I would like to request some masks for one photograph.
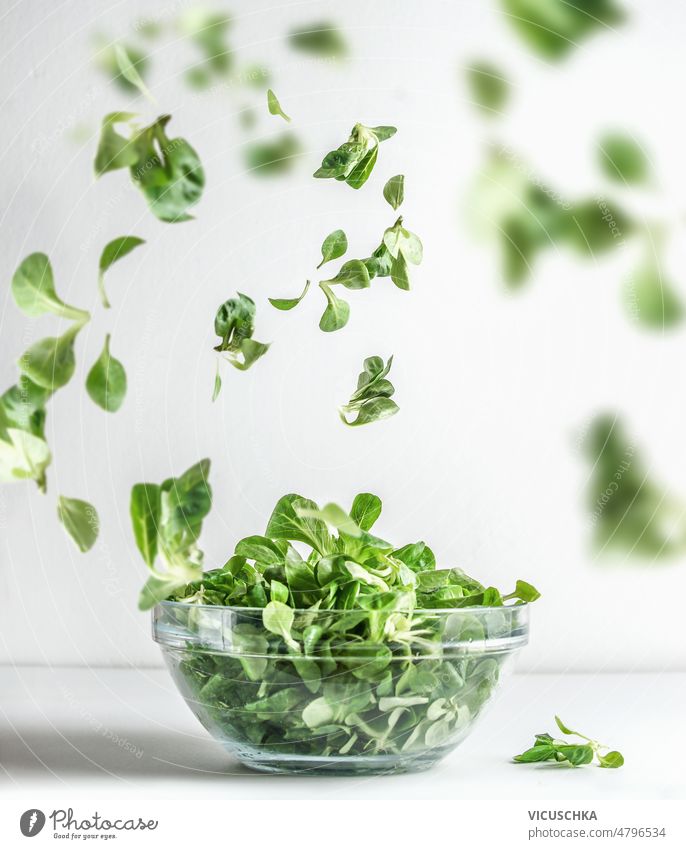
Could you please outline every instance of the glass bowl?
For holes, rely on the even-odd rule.
[[[262,609],[163,602],[153,610],[153,638],[158,642],[174,680],[189,707],[209,733],[246,766],[267,772],[330,774],[378,774],[425,770],[441,759],[466,738],[496,690],[505,662],[528,641],[528,606],[524,604],[487,608],[400,611],[374,610],[295,610],[288,614],[281,634],[278,620],[265,627]]]

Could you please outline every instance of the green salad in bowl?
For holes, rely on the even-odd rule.
[[[506,660],[528,641],[528,603],[540,596],[534,587],[521,580],[507,596],[454,568],[437,568],[433,552],[423,541],[398,547],[371,532],[381,512],[381,499],[369,493],[357,494],[348,513],[332,503],[320,509],[313,501],[291,493],[277,502],[264,534],[241,538],[224,567],[203,572],[196,542],[202,518],[209,508],[208,468],[198,465],[179,478],[133,493],[132,512],[140,548],[140,529],[147,523],[148,553],[163,559],[165,571],[155,570],[141,597],[141,607],[153,607],[153,632],[182,696],[207,730],[244,764],[265,771],[352,774],[389,773],[427,768],[463,741],[493,695]],[[183,577],[195,568],[196,576],[184,582]]]

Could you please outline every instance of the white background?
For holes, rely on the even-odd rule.
[[[193,222],[170,226],[156,220],[122,171],[94,181],[92,166],[99,120],[107,111],[132,108],[152,120],[156,111],[140,99],[126,97],[101,78],[91,64],[93,31],[125,36],[139,14],[168,22],[182,4],[158,2],[3,2],[1,6],[2,148],[0,174],[0,387],[16,380],[15,360],[33,340],[56,333],[57,319],[26,320],[10,300],[10,276],[25,254],[45,250],[52,260],[60,296],[94,313],[78,340],[78,374],[50,403],[47,434],[54,453],[47,498],[29,484],[0,488],[0,662],[19,664],[158,665],[161,661],[135,600],[146,575],[128,524],[130,485],[179,473],[203,456],[211,456],[214,506],[202,536],[208,566],[222,565],[239,537],[262,531],[276,499],[287,491],[347,505],[357,490],[377,492],[386,505],[378,532],[400,543],[426,538],[444,566],[457,565],[506,591],[518,576],[533,581],[545,595],[533,611],[532,645],[520,657],[521,670],[686,670],[682,617],[686,565],[597,560],[589,545],[590,528],[583,502],[588,470],[578,449],[579,433],[598,410],[621,411],[658,478],[685,495],[684,329],[663,336],[634,327],[621,304],[621,282],[639,258],[639,245],[581,266],[564,249],[547,251],[524,292],[509,297],[500,278],[496,250],[474,242],[467,223],[469,192],[489,139],[503,139],[567,198],[608,190],[594,163],[598,130],[620,126],[644,141],[658,177],[649,195],[622,194],[623,203],[645,219],[683,221],[686,178],[683,168],[683,5],[630,3],[632,22],[618,31],[596,35],[558,67],[535,58],[514,35],[495,2],[230,3],[235,22],[231,38],[241,63],[264,62],[305,149],[296,172],[286,179],[261,180],[244,172],[236,111],[247,102],[259,105],[258,137],[281,133],[280,119],[267,115],[263,93],[191,92],[180,77],[195,55],[174,35],[153,46],[151,86],[163,110],[174,114],[169,133],[186,137],[202,156],[208,185]],[[316,290],[293,313],[278,313],[265,298],[294,296],[314,271],[322,238],[338,226],[347,231],[353,256],[367,256],[394,217],[380,195],[387,177],[406,174],[405,222],[424,241],[425,257],[408,294],[381,279],[369,291],[348,293],[352,319],[343,331],[325,336],[317,327],[324,300]],[[211,404],[214,364],[212,322],[217,305],[240,290],[258,301],[256,339],[273,342],[268,355],[245,374],[225,368],[223,394]],[[383,145],[373,177],[361,191],[309,177],[324,154],[344,140],[354,122],[397,125],[398,135]],[[345,429],[336,408],[349,397],[364,356],[392,354],[399,416],[368,428]],[[512,106],[495,128],[477,116],[464,85],[464,66],[483,56],[495,58],[515,84]],[[110,416],[91,403],[82,384],[109,330],[113,353],[128,367],[129,393],[121,412]],[[344,64],[318,63],[288,49],[284,37],[291,25],[329,19],[340,23],[353,53]],[[56,494],[91,499],[102,517],[101,538],[88,556],[77,553],[55,518]],[[97,258],[108,239],[133,232],[147,241],[107,275],[112,311],[101,310],[96,291]],[[683,226],[670,232],[668,273],[685,294]],[[73,132],[85,123],[91,138],[77,145]]]

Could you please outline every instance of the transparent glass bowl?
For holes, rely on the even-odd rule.
[[[528,641],[528,605],[401,612],[354,610],[296,610],[286,638],[264,628],[261,609],[163,602],[153,610],[153,635],[186,702],[205,728],[245,765],[262,771],[288,773],[376,774],[426,770],[456,747],[470,732],[498,686],[504,663]]]

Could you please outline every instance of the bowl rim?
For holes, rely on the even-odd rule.
[[[527,609],[531,606],[531,602],[515,601],[514,603],[497,606],[469,606],[454,608],[427,608],[413,607],[411,613],[425,615],[434,614],[444,614],[469,613],[473,615],[477,612],[486,613],[501,612],[505,610],[522,610]],[[158,607],[171,607],[178,608],[231,611],[246,613],[261,614],[265,607],[255,607],[228,605],[204,604],[164,600],[156,604],[152,609],[153,611]],[[346,609],[334,608],[321,609],[317,608],[295,608],[288,606],[295,613],[324,615],[329,614],[343,615],[353,613],[403,613],[403,610],[369,610],[362,608],[350,608]]]

